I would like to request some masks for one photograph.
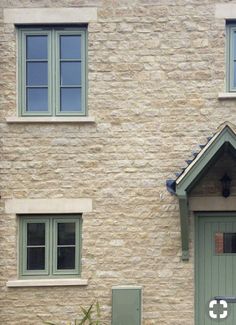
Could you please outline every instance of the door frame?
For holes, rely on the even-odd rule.
[[[236,221],[236,211],[210,211],[208,212],[193,212],[194,218],[194,232],[193,230],[194,236],[193,242],[194,246],[194,324],[197,325],[201,325],[198,321],[198,291],[199,287],[198,268],[199,257],[198,250],[198,243],[199,245],[198,236],[200,218],[209,217],[213,219],[215,217],[222,217],[222,213],[226,217],[234,217]]]

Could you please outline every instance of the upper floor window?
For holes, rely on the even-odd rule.
[[[86,82],[87,84],[86,53],[87,42],[86,37],[86,28],[52,27],[32,28],[27,27],[23,28],[19,28],[19,52],[18,59],[19,65],[18,69],[19,91],[19,105],[20,115],[25,116],[61,116],[86,115]]]
[[[227,69],[227,90],[231,92],[235,92],[236,90],[236,24],[231,24],[231,23],[227,25],[227,62],[228,60]]]

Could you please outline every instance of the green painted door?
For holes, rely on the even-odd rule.
[[[216,324],[229,325],[236,325],[236,300],[234,301],[233,297],[236,297],[236,216],[230,216],[225,214],[214,216],[201,216],[197,218],[196,231],[195,235],[196,241],[196,259],[195,263],[196,291],[196,325],[212,325]],[[228,307],[219,303],[221,295],[227,301]],[[211,300],[214,300],[213,304],[209,305]],[[227,314],[223,312],[227,310]],[[218,297],[217,300],[213,298]]]
[[[112,325],[141,325],[141,288],[132,288],[124,287],[126,288],[117,287],[112,288]]]

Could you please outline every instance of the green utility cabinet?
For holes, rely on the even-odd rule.
[[[142,292],[141,287],[127,286],[118,286],[112,288],[112,325],[141,325],[141,304]]]

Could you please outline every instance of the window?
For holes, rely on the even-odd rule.
[[[65,217],[61,216],[32,216],[21,216],[20,221],[20,276],[34,276],[44,277],[65,275],[70,276],[80,275],[80,263],[81,241],[81,216],[69,216]]]
[[[216,233],[215,234],[215,248],[216,254],[223,254],[232,253],[236,253],[236,233],[222,232],[218,232]]]
[[[235,92],[236,90],[236,24],[228,24],[227,27],[227,38],[228,42],[227,46],[228,48],[227,59],[228,63],[227,76],[227,90],[231,92]]]
[[[86,28],[50,27],[45,26],[41,28],[19,28],[19,66],[18,70],[19,76],[19,103],[20,115],[25,116],[61,116],[86,115],[86,53]]]

